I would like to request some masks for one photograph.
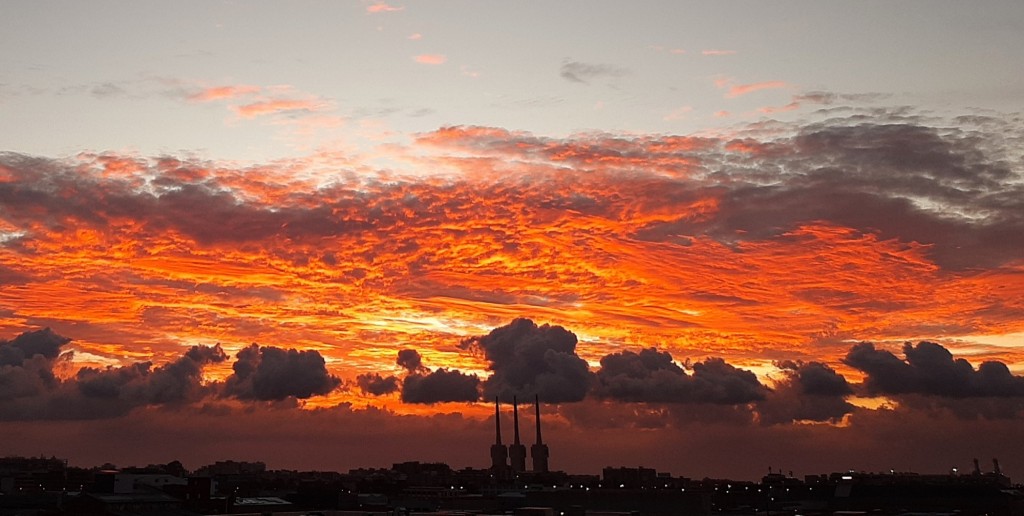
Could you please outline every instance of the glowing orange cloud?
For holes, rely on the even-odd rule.
[[[423,54],[412,57],[415,61],[422,64],[437,65],[443,64],[447,61],[447,57],[443,55],[439,54]]]
[[[400,11],[404,10],[404,7],[392,6],[386,3],[376,3],[366,7],[366,11],[369,13],[376,13],[393,12]]]
[[[755,83],[734,85],[729,86],[724,98],[734,98],[755,92],[770,89],[778,89],[788,87],[788,84],[782,81],[767,81]],[[723,85],[719,87],[725,87]]]
[[[702,50],[701,54],[705,56],[715,56],[734,55],[738,51],[732,50],[705,49],[707,50]]]
[[[226,86],[210,87],[189,96],[189,100],[200,102],[206,102],[218,100],[226,100],[242,98],[257,94],[262,90],[259,86],[237,85],[230,85]]]
[[[838,365],[850,342],[941,338],[949,348],[1023,364],[1024,351],[969,342],[972,335],[1005,335],[1024,331],[1024,268],[1012,240],[996,238],[1013,215],[1009,210],[986,225],[954,217],[965,194],[943,197],[944,189],[923,189],[929,205],[916,209],[886,186],[895,173],[914,175],[895,187],[951,176],[963,182],[962,162],[947,157],[975,137],[959,139],[922,127],[838,123],[821,136],[810,131],[778,138],[587,134],[558,139],[493,127],[455,126],[418,135],[401,157],[415,164],[417,174],[339,175],[323,182],[300,161],[245,167],[168,157],[154,159],[107,154],[37,162],[7,158],[0,167],[0,236],[0,330],[8,335],[41,323],[75,337],[73,345],[94,363],[119,359],[126,352],[165,362],[193,343],[220,343],[230,355],[253,342],[321,351],[331,371],[348,380],[361,373],[397,374],[396,349],[414,347],[433,365],[486,375],[486,363],[456,344],[521,316],[566,327],[580,335],[579,355],[594,364],[610,352],[658,345],[680,359],[722,356],[737,365],[770,369],[772,361],[805,356]],[[248,116],[315,108],[315,102],[249,104]],[[904,149],[929,170],[892,169]],[[333,393],[330,402],[362,399],[352,390]],[[856,168],[840,167],[853,151]],[[373,402],[396,406],[394,397]],[[884,145],[898,136],[899,149]]]
[[[241,117],[250,119],[261,116],[284,112],[301,111],[311,112],[316,111],[322,108],[322,103],[310,100],[282,99],[269,99],[232,107],[233,110]]]

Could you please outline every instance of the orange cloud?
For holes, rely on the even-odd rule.
[[[701,51],[701,54],[705,56],[718,56],[733,55],[737,54],[737,51],[733,50],[706,49]]]
[[[227,86],[210,87],[189,96],[188,100],[199,102],[206,102],[218,100],[230,100],[248,97],[259,93],[262,89],[258,86],[240,85],[229,85]]]
[[[846,341],[944,338],[948,347],[1024,364],[1024,352],[962,342],[970,335],[1001,335],[1024,331],[1024,270],[1018,241],[999,235],[1014,234],[1021,212],[1012,194],[986,205],[988,220],[951,216],[992,198],[984,191],[1001,178],[999,139],[939,131],[924,125],[858,122],[799,127],[782,136],[733,138],[587,133],[559,139],[492,127],[456,126],[421,134],[402,157],[415,163],[417,173],[339,174],[328,185],[314,181],[302,161],[240,167],[185,158],[81,155],[70,161],[0,157],[0,191],[8,192],[0,219],[0,241],[0,329],[8,335],[41,321],[70,336],[99,363],[131,352],[164,363],[186,343],[221,343],[230,355],[253,342],[319,350],[333,374],[346,378],[393,369],[395,346],[413,346],[437,366],[486,375],[486,363],[452,344],[524,315],[574,330],[581,338],[578,354],[591,362],[621,349],[659,346],[680,358],[725,357],[732,363],[770,368],[771,361],[803,355],[840,367]],[[361,400],[358,392],[338,391],[323,403]],[[253,110],[253,116],[309,107],[286,105]],[[947,178],[970,182],[951,192]],[[961,168],[978,159],[972,180]],[[210,371],[212,378],[231,374],[229,369]],[[394,408],[395,398],[372,401]]]
[[[412,57],[418,63],[432,65],[439,65],[443,64],[447,61],[447,57],[443,55],[439,54],[423,54]]]
[[[768,81],[746,84],[731,84],[731,81],[725,80],[717,80],[715,85],[721,88],[729,87],[724,98],[734,98],[755,92],[770,89],[778,89],[790,86],[783,81]]]
[[[404,10],[406,8],[403,6],[392,6],[386,3],[376,3],[366,7],[366,12],[371,14],[389,12],[395,12]]]
[[[255,118],[261,116],[286,112],[313,112],[322,109],[322,103],[311,100],[279,99],[268,99],[238,106],[231,107],[239,116],[249,119]]]

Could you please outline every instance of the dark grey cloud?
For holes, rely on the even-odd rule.
[[[519,317],[507,325],[496,328],[486,335],[467,339],[462,344],[463,348],[474,348],[482,351],[493,374],[484,382],[484,397],[490,399],[496,396],[509,402],[514,395],[526,399],[538,394],[542,402],[553,403],[581,401],[588,391],[592,375],[586,362],[575,353],[577,338],[573,333],[560,326],[543,325],[539,326],[529,319]]]
[[[876,349],[872,343],[861,343],[851,347],[843,362],[865,373],[864,388],[868,394],[892,395],[917,394],[948,398],[992,397],[999,398],[1016,398],[1024,403],[1024,377],[1013,375],[1004,363],[996,361],[983,362],[976,370],[966,359],[956,358],[945,347],[932,342],[923,341],[915,345],[906,342],[903,347],[904,360],[886,350]]]
[[[86,398],[119,399],[128,406],[180,404],[198,401],[213,391],[202,384],[202,372],[205,365],[225,361],[227,356],[219,345],[215,346],[193,346],[179,359],[154,368],[151,362],[136,363],[128,366],[101,369],[85,367],[79,370],[74,382],[79,392]]]
[[[125,366],[101,368],[83,367],[70,379],[60,380],[53,371],[71,356],[71,352],[60,354],[60,348],[71,340],[45,329],[24,333],[9,341],[3,341],[5,361],[0,367],[0,420],[24,420],[53,419],[68,420],[116,417],[142,406],[181,406],[201,400],[215,393],[217,386],[202,384],[202,370],[207,364],[222,362],[227,358],[220,346],[194,346],[176,360],[155,368],[149,361]]]
[[[72,340],[56,334],[49,327],[40,330],[25,332],[10,340],[0,340],[0,365],[21,366],[25,360],[39,355],[46,359],[51,360],[59,355],[62,347]]]
[[[292,397],[302,399],[329,393],[341,384],[341,380],[328,372],[323,357],[316,350],[307,350],[303,351],[253,344],[238,352],[233,368],[234,373],[225,380],[224,393],[245,400],[278,401]]]
[[[6,412],[2,407],[6,403],[16,400],[30,399],[48,392],[59,386],[59,380],[52,371],[53,361],[40,355],[36,355],[28,359],[22,360],[18,365],[0,365],[0,414]]]
[[[875,102],[883,100],[890,97],[892,95],[880,93],[842,93],[826,91],[809,91],[794,96],[792,100],[796,103],[804,103],[826,105],[832,105],[838,103],[851,103],[855,104]]]
[[[784,371],[802,394],[824,396],[835,396],[840,397],[852,395],[853,389],[845,378],[828,365],[820,362],[808,362],[785,360],[774,364]]]
[[[991,136],[966,130],[942,129],[900,119],[891,123],[833,120],[805,126],[791,139],[771,142],[746,158],[741,174],[722,169],[714,175],[742,180],[730,189],[720,191],[719,215],[698,225],[681,224],[690,233],[706,233],[724,242],[778,238],[803,223],[823,221],[878,234],[881,239],[896,239],[931,245],[929,254],[939,265],[952,269],[997,266],[1024,254],[1024,240],[1013,237],[1024,232],[1024,187],[1019,181],[1021,172],[1000,157],[1006,144]],[[744,182],[742,178],[757,179],[746,171],[759,168],[769,172],[776,180],[764,183]]]
[[[0,416],[4,412],[2,405],[6,402],[34,397],[50,391],[59,386],[60,382],[53,372],[54,363],[61,355],[61,348],[72,340],[59,335],[48,328],[25,332],[9,340],[0,340]]]
[[[416,373],[424,370],[425,368],[422,363],[422,359],[419,353],[414,349],[403,349],[398,352],[396,360],[396,364],[405,369],[410,373]]]
[[[427,374],[417,373],[411,373],[404,378],[401,389],[401,398],[404,403],[429,404],[444,402],[473,402],[479,399],[480,380],[476,375],[463,373],[458,370],[451,370],[440,368]]]
[[[384,377],[378,373],[366,373],[356,376],[356,384],[362,392],[375,396],[380,396],[392,393],[398,391],[400,388],[399,378],[395,376]]]
[[[569,81],[578,83],[587,84],[596,79],[621,77],[627,74],[628,70],[620,67],[608,64],[588,63],[573,61],[565,61],[560,68],[560,76]]]
[[[109,227],[124,219],[137,220],[145,230],[155,232],[177,231],[203,245],[254,241],[277,235],[299,240],[316,235],[325,236],[351,233],[370,226],[367,220],[357,217],[337,217],[335,212],[356,213],[356,207],[367,203],[358,192],[333,192],[342,196],[333,203],[304,206],[299,198],[289,207],[272,207],[245,201],[221,186],[211,176],[208,163],[186,163],[171,159],[155,161],[125,159],[140,169],[149,171],[154,177],[144,189],[135,179],[102,178],[83,172],[73,164],[0,151],[0,164],[17,179],[0,184],[0,216],[17,226],[30,227],[36,223],[55,230],[62,230],[69,224]],[[97,169],[119,157],[100,155],[93,164]],[[75,192],[71,197],[60,192]]]
[[[757,403],[758,420],[762,425],[785,424],[797,421],[837,422],[856,408],[846,401],[846,397],[853,395],[853,389],[846,379],[826,364],[818,362],[782,361],[775,364],[783,371],[785,378],[778,382],[764,400]]]
[[[692,365],[693,375],[689,374],[673,362],[671,354],[651,348],[638,352],[624,351],[607,355],[601,359],[601,368],[597,371],[594,392],[597,397],[631,402],[741,404],[763,399],[767,389],[760,383],[752,372],[736,368],[719,358],[712,358]]]

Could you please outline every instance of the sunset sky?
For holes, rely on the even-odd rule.
[[[771,466],[806,474],[849,469],[940,472],[997,456],[1010,476],[1024,477],[1024,86],[1024,2],[1006,1],[715,2],[253,1],[15,1],[0,3],[0,436],[0,455],[58,455],[79,466],[179,461],[193,468],[221,459],[263,460],[272,468],[344,470],[416,459],[485,468],[493,435],[493,399],[541,397],[552,468],[591,474],[606,466],[647,466],[678,475],[757,478]]]

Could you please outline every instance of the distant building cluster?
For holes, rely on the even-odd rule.
[[[72,467],[59,458],[8,457],[0,459],[0,515],[90,516],[256,514],[265,515],[384,516],[496,514],[518,516],[559,516],[778,515],[899,515],[918,514],[970,516],[1024,516],[1024,486],[1013,484],[993,458],[993,470],[984,472],[976,459],[972,471],[926,475],[894,471],[874,473],[848,471],[802,477],[771,470],[757,482],[707,478],[696,480],[642,467],[605,467],[601,475],[575,475],[549,469],[547,447],[541,439],[539,400],[535,400],[537,436],[531,451],[533,470],[526,470],[526,448],[520,441],[517,400],[513,399],[514,444],[501,444],[500,405],[496,402],[496,442],[491,448],[491,467],[484,469],[466,468],[455,470],[445,463],[401,462],[388,468],[351,470],[346,473],[313,471],[269,470],[263,462],[220,461],[189,471],[180,462],[124,468],[109,464],[87,469]]]

